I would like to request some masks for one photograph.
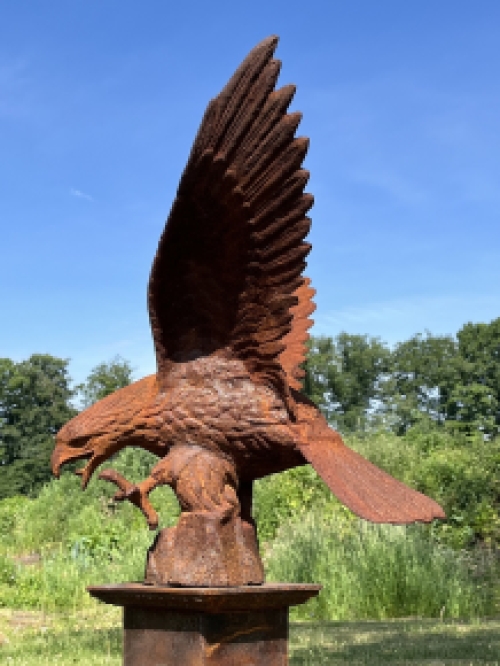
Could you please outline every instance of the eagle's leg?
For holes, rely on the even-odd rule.
[[[199,512],[216,516],[223,522],[240,513],[240,505],[237,492],[238,480],[235,469],[231,461],[208,450],[195,446],[174,446],[165,457],[154,466],[149,477],[137,484],[131,483],[115,470],[109,469],[102,471],[98,478],[115,483],[119,489],[113,498],[117,501],[129,500],[143,512],[151,529],[156,529],[158,525],[158,517],[148,497],[155,488],[162,485],[170,485],[174,491],[183,512]]]
[[[228,458],[197,446],[179,446],[173,448],[169,455],[170,461],[170,477],[168,482],[174,491],[179,501],[183,513],[199,513],[215,517],[223,523],[240,514],[240,504],[237,491],[238,487],[238,479],[234,465]],[[152,476],[157,476],[157,470],[162,462],[152,470]]]
[[[253,493],[253,481],[246,481],[240,480],[238,491],[238,495],[241,507],[241,519],[252,524],[254,523],[252,515]]]
[[[151,475],[159,483],[168,483],[173,489],[179,501],[182,511],[178,524],[174,527],[161,530],[149,551],[145,582],[152,584],[169,584],[187,586],[233,586],[249,584],[259,584],[263,582],[263,567],[259,556],[255,530],[251,515],[251,484],[244,483],[240,486],[235,467],[231,460],[218,453],[200,447],[179,445],[173,448],[167,456],[152,470]]]
[[[253,481],[249,480],[240,480],[238,491],[238,496],[241,508],[240,515],[245,531],[256,539],[257,537],[257,526],[252,514],[253,502]]]
[[[257,525],[252,515],[253,501],[253,480],[240,480],[238,491],[238,496],[241,508],[240,515],[243,538],[249,550],[258,552],[258,544]]]

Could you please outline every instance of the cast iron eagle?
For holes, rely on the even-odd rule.
[[[74,418],[58,432],[51,468],[57,476],[62,465],[74,459],[89,459],[81,474],[84,488],[98,466],[126,446],[142,447],[162,458],[145,481],[134,485],[112,470],[103,471],[100,476],[119,485],[118,499],[129,499],[142,509],[152,528],[159,522],[147,495],[159,484],[170,484],[177,494],[183,510],[250,514],[251,481],[309,462],[341,502],[368,521],[399,524],[445,517],[439,504],[399,482],[347,447],[314,405],[300,392],[314,292],[303,273],[310,247],[304,240],[312,224],[307,215],[314,198],[303,191],[310,174],[301,167],[308,147],[308,139],[294,136],[302,114],[286,112],[296,89],[291,85],[274,90],[281,63],[272,57],[278,40],[271,36],[251,51],[220,94],[208,105],[159,244],[149,280],[148,305],[157,361],[157,372],[101,400]]]

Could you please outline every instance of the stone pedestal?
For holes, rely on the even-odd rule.
[[[182,588],[152,586],[136,583],[88,587],[90,594],[104,602],[124,607],[124,666],[286,666],[288,662],[288,608],[300,604],[319,593],[321,585],[269,584],[231,588]]]

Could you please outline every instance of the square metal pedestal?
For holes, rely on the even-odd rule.
[[[319,593],[321,585],[270,584],[232,588],[176,588],[147,586],[142,584],[108,585],[88,588],[91,595],[107,603],[124,607],[124,666],[286,666],[288,662],[288,608],[300,604]]]

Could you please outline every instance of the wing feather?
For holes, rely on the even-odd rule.
[[[296,305],[291,308],[291,312],[293,319],[292,327],[283,340],[285,347],[284,351],[280,354],[280,362],[287,375],[289,385],[293,388],[299,390],[302,388],[300,380],[304,377],[305,373],[301,366],[305,360],[307,351],[306,343],[309,338],[308,329],[312,326],[313,322],[310,316],[315,311],[315,305],[312,299],[316,291],[310,285],[311,280],[304,278],[301,284],[295,293],[298,301]]]
[[[257,381],[272,384],[290,407],[288,381],[295,382],[303,356],[303,336],[307,328],[302,298],[312,291],[304,291],[302,273],[310,246],[303,241],[310,228],[310,219],[304,216],[313,204],[312,196],[303,192],[310,173],[301,168],[308,146],[307,138],[294,138],[302,114],[286,112],[296,89],[291,85],[274,91],[281,64],[272,57],[278,40],[273,37],[262,41],[245,59],[223,90],[208,106],[185,168],[170,215],[160,240],[150,277],[148,303],[158,365],[160,386],[175,363],[189,361],[201,355],[228,354],[241,359]]]

